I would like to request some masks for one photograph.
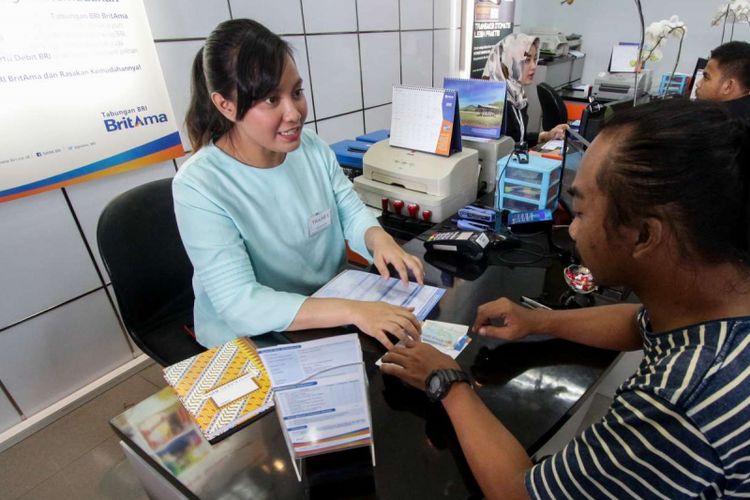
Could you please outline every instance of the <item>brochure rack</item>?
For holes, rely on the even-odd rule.
[[[367,380],[358,335],[348,334],[313,341],[275,346],[258,350],[259,354],[268,368],[273,384],[274,400],[280,425],[298,481],[302,481],[302,460],[308,457],[359,447],[370,447],[372,463],[375,467],[374,439]]]

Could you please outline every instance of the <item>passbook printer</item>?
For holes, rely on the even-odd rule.
[[[479,171],[478,151],[468,148],[446,157],[390,146],[388,140],[383,140],[372,145],[364,155],[363,164],[363,174],[353,180],[354,188],[364,203],[372,207],[381,208],[381,199],[402,200],[406,204],[418,204],[420,212],[427,210],[432,211],[432,221],[442,221],[458,211],[462,207],[476,200]]]
[[[629,97],[633,97],[633,88],[636,80],[634,74],[630,72],[615,73],[609,72],[602,72],[597,75],[594,82],[593,91],[593,95],[599,99],[606,100],[620,100]],[[648,69],[644,69],[638,74],[637,85],[637,96],[647,94],[651,86],[651,71]]]
[[[497,161],[513,152],[515,144],[512,138],[508,136],[501,136],[498,140],[462,136],[462,143],[463,147],[468,147],[477,150],[480,167],[479,182],[479,192],[492,192],[495,188],[497,176]]]
[[[569,42],[566,35],[554,29],[548,28],[534,28],[527,34],[540,38],[540,51],[542,55],[546,55],[556,57],[567,55],[569,50]]]

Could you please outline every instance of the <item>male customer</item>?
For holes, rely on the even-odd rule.
[[[427,344],[410,341],[384,355],[382,371],[402,379],[441,401],[452,423],[470,468],[487,498],[717,498],[750,496],[750,254],[747,215],[749,170],[746,166],[750,145],[741,122],[730,119],[723,105],[702,101],[666,100],[640,106],[614,115],[588,149],[572,187],[574,220],[569,230],[581,257],[599,285],[626,285],[642,300],[643,306],[624,304],[563,311],[526,310],[504,298],[480,306],[473,328],[480,334],[513,341],[537,332],[598,347],[621,350],[644,349],[644,357],[636,373],[619,387],[608,413],[559,452],[534,465],[519,442],[487,408],[472,389],[457,362]]]
[[[697,84],[696,95],[700,99],[726,102],[728,109],[733,116],[745,120],[750,120],[750,43],[739,41],[732,41],[719,46],[711,52],[710,58],[703,72],[703,79]]]

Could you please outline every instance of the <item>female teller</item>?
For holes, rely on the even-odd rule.
[[[560,124],[548,131],[542,131],[538,134],[526,132],[526,128],[528,124],[528,103],[524,88],[532,83],[538,62],[540,39],[521,33],[515,33],[507,36],[493,47],[489,55],[481,78],[507,82],[507,107],[505,123],[505,134],[511,137],[517,142],[527,141],[532,146],[539,142],[543,143],[555,139],[563,139],[567,124]]]
[[[180,169],[173,181],[175,211],[181,237],[194,268],[193,285],[195,294],[194,315],[196,337],[201,344],[210,347],[240,336],[251,336],[266,332],[328,327],[353,324],[391,349],[388,333],[399,339],[419,337],[420,325],[410,309],[377,302],[308,297],[341,270],[345,262],[345,238],[354,250],[372,260],[383,277],[388,277],[388,264],[394,267],[406,287],[409,273],[421,284],[424,272],[420,259],[404,252],[367,211],[339,166],[331,149],[308,129],[302,129],[308,110],[301,79],[288,44],[257,22],[246,18],[219,23],[196,56],[192,68],[192,97],[186,120],[194,154]]]

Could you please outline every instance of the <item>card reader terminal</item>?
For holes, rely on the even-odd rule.
[[[489,245],[490,240],[486,233],[473,231],[446,231],[444,232],[437,232],[429,236],[424,243],[426,249],[429,250],[455,252],[462,256],[475,261],[482,259],[485,248]]]

